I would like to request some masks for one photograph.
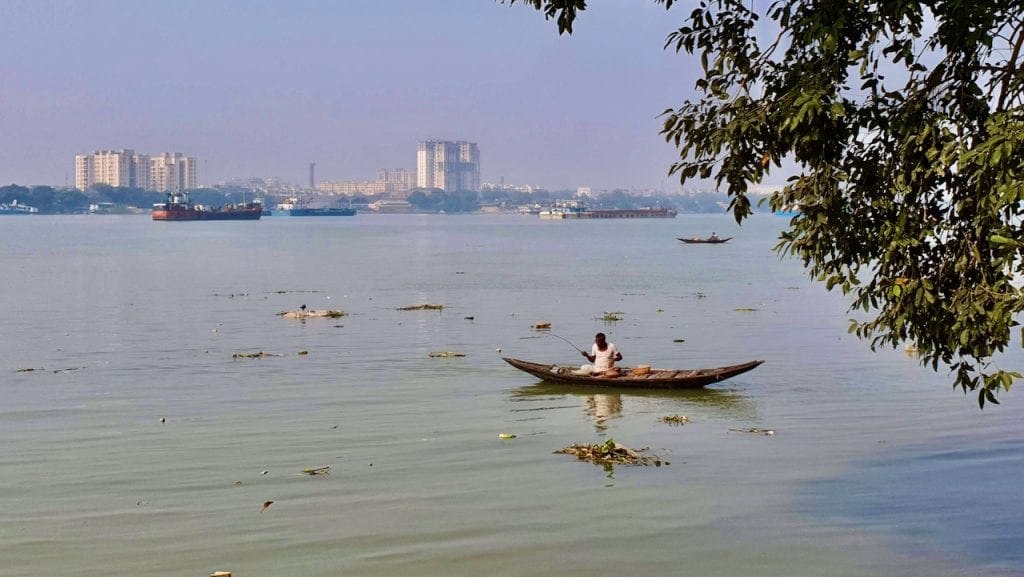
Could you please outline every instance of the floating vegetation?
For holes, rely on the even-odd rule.
[[[512,433],[502,433],[498,435],[499,440],[500,439],[513,439],[517,437],[518,436]]]
[[[775,431],[770,429],[762,429],[754,427],[756,428],[742,429],[729,429],[730,431],[737,432],[753,434],[762,434],[768,436],[773,436],[775,433]]]
[[[655,311],[658,313],[663,313],[665,309],[659,308]]]
[[[466,316],[465,315],[464,320],[474,320],[474,316]]]
[[[653,465],[658,466],[671,464],[656,456],[642,454],[649,449],[633,449],[619,444],[609,438],[604,444],[588,444],[584,445],[574,444],[555,452],[555,454],[566,454],[575,455],[580,461],[588,461],[596,465],[607,468],[612,465],[635,465],[640,466]]]
[[[681,343],[685,342],[685,339],[677,338],[679,339],[673,339],[673,343]]]
[[[46,369],[42,368],[34,368],[30,367],[28,368],[20,368],[15,371],[15,372],[19,373],[23,373],[39,371],[43,371]]]
[[[605,312],[602,318],[603,322],[614,322],[621,321],[623,317],[621,316],[625,313],[619,312]]]
[[[250,295],[244,291],[240,293],[213,293],[213,295],[211,296],[220,297],[232,298],[236,297],[246,297]]]
[[[707,298],[707,296],[705,293],[701,292],[696,292],[694,296],[699,299]]]
[[[532,328],[536,330],[551,330],[551,322],[539,322],[532,325]]]
[[[72,367],[68,368],[58,369],[51,371],[55,374],[64,372],[75,371],[80,369],[82,367]]]
[[[282,311],[275,314],[284,318],[291,319],[298,319],[303,320],[311,318],[340,318],[348,315],[344,311],[338,310],[299,310],[295,311]]]
[[[318,293],[322,291],[316,290],[277,290],[272,292],[275,294],[279,294],[300,293]]]
[[[330,470],[330,466],[322,466],[324,467],[311,468],[307,468],[303,469],[302,473],[312,476],[321,475],[325,475],[329,474]]]
[[[300,356],[305,356],[309,354],[308,351],[304,350],[302,350],[297,353]]]
[[[432,358],[446,358],[463,357],[467,356],[464,353],[452,351],[438,351],[436,352],[431,352],[427,355]]]
[[[735,308],[734,311],[737,312],[755,312],[760,310],[756,308],[742,307],[740,308]]]
[[[657,421],[672,425],[680,426],[685,424],[689,422],[689,418],[687,416],[674,414],[676,415],[670,415],[664,416],[659,418]]]
[[[254,353],[234,353],[232,356],[233,359],[248,358],[262,358],[279,356],[283,356],[283,355],[268,353],[261,351]]]
[[[395,310],[404,311],[432,310],[441,311],[446,307],[440,304],[421,304],[419,305],[412,305],[399,308]]]

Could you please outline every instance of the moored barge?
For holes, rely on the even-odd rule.
[[[260,201],[237,204],[229,204],[222,207],[212,207],[204,205],[193,204],[189,199],[187,191],[179,194],[169,192],[166,202],[153,204],[152,217],[153,221],[187,221],[210,220],[258,220],[264,211]]]

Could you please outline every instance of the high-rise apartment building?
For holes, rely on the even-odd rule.
[[[461,190],[480,191],[480,174],[479,151],[476,143],[461,141],[431,141],[419,142],[417,157],[417,187],[422,188],[435,188],[450,192]]]
[[[197,176],[197,159],[177,153],[165,153],[150,157],[149,176],[152,189],[165,192],[180,192],[196,188]]]
[[[98,151],[85,155],[76,155],[76,187],[83,190],[96,183],[102,183],[117,187],[127,187],[150,188],[149,177],[149,156],[142,154],[137,154],[131,149],[125,149],[120,151],[106,150]]]
[[[195,158],[187,157],[180,153],[166,153],[154,156],[136,153],[131,148],[118,151],[95,151],[91,154],[75,155],[75,187],[84,190],[95,184],[101,183],[116,187],[130,187],[167,192],[179,192],[197,187],[197,162]]]

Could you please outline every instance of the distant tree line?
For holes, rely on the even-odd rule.
[[[90,204],[109,203],[117,207],[132,207],[147,208],[166,199],[166,193],[133,187],[116,187],[105,184],[95,184],[84,192],[71,188],[57,188],[49,186],[24,186],[13,184],[0,187],[0,203],[10,203],[14,201],[38,208],[41,213],[54,214],[87,213]],[[413,191],[407,199],[416,211],[455,213],[478,211],[482,204],[512,207],[535,204],[548,205],[556,201],[574,198],[575,190],[538,190],[530,193],[510,190],[490,189],[479,193],[472,191],[445,192],[438,189]],[[683,196],[673,195],[635,195],[620,188],[584,201],[587,207],[594,209],[630,209],[659,207],[674,208],[684,213],[723,213],[728,202],[726,195],[708,192]],[[249,189],[238,187],[198,188],[188,192],[193,203],[217,206],[247,202],[264,196],[264,202],[268,205],[284,200],[273,195],[261,195]],[[347,200],[353,203],[369,202],[378,197],[357,196]]]
[[[9,204],[13,201],[39,209],[40,213],[74,213],[87,211],[90,201],[88,197],[76,189],[60,189],[49,186],[24,186],[13,184],[0,187],[0,203]]]
[[[437,189],[427,191],[419,190],[412,192],[407,200],[416,210],[424,212],[444,212],[448,213],[469,212],[478,210],[480,206],[480,198],[477,192],[471,191],[463,191],[447,192]]]
[[[468,191],[449,193],[438,190],[413,192],[408,201],[418,210],[433,212],[441,211],[454,212],[477,210],[481,204],[511,207],[536,204],[549,205],[555,201],[575,198],[575,190],[539,190],[532,192],[496,189],[488,189],[478,194]],[[649,194],[645,195],[633,194],[620,188],[591,198],[584,199],[584,204],[591,209],[623,210],[645,208],[674,208],[684,213],[725,213],[729,198],[724,194],[705,192],[686,195]],[[760,207],[761,210],[768,211],[768,207]]]
[[[11,184],[0,187],[0,203],[9,204],[16,200],[20,204],[31,206],[46,214],[71,214],[88,212],[90,204],[110,203],[118,207],[131,207],[150,208],[154,203],[163,202],[166,198],[166,193],[133,187],[116,187],[105,184],[95,184],[84,192],[73,188],[57,188],[45,185],[29,186]],[[194,203],[217,206],[251,201],[254,197],[253,192],[236,190],[224,191],[203,188],[189,191],[190,197]]]

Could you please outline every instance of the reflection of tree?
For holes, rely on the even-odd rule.
[[[587,396],[585,404],[584,412],[595,419],[595,428],[599,431],[603,431],[607,429],[604,423],[607,419],[621,416],[622,406],[622,399],[620,394],[596,394]]]

